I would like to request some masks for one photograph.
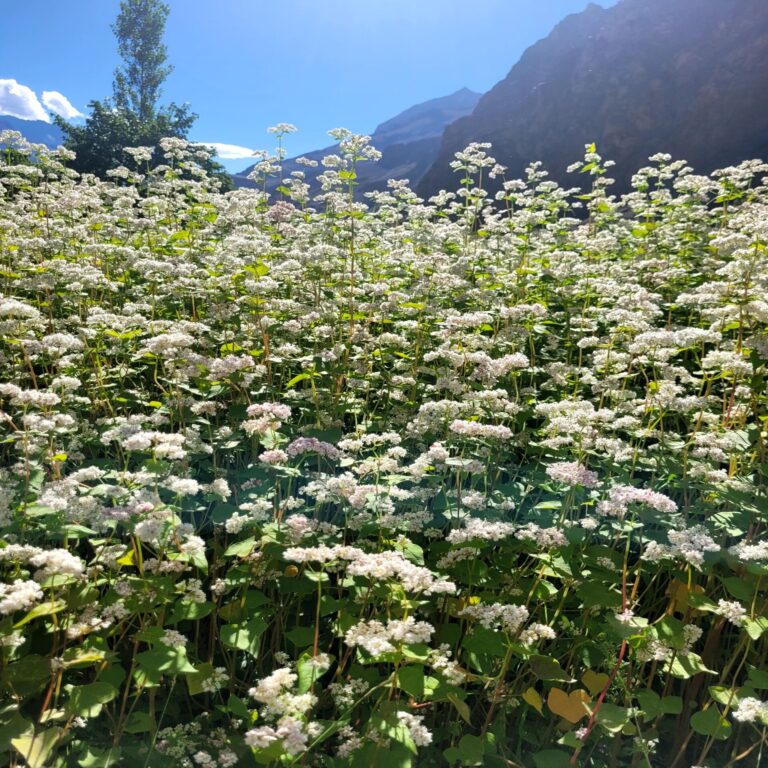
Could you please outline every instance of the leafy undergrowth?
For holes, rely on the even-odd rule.
[[[8,151],[0,173],[0,660],[0,763],[11,766],[366,766],[672,767],[758,765],[765,751],[768,720],[766,478],[768,322],[768,187],[759,180],[767,167],[754,161],[704,177],[662,155],[635,176],[633,193],[613,199],[604,164],[591,146],[580,169],[587,191],[561,190],[534,164],[526,181],[508,181],[479,144],[456,156],[459,192],[421,201],[400,181],[362,201],[354,198],[355,165],[376,157],[364,138],[341,133],[341,155],[329,159],[322,192],[311,201],[299,176],[289,179],[269,205],[263,192],[242,189],[222,196],[195,166],[197,148],[167,140],[165,167],[143,168],[146,151],[108,183],[67,172],[63,153]],[[497,195],[481,191],[489,175]],[[278,171],[267,158],[259,172]]]

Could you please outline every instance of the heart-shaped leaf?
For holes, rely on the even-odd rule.
[[[583,689],[577,689],[569,693],[559,688],[552,688],[549,693],[547,703],[550,710],[555,714],[574,724],[589,714],[587,706],[590,702],[590,695]]]
[[[587,689],[591,695],[595,696],[602,692],[609,681],[609,676],[604,673],[598,673],[592,670],[587,670],[581,678],[581,681]]]

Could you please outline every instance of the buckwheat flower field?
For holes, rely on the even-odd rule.
[[[339,131],[340,155],[329,158],[316,196],[297,174],[271,195],[250,188],[222,194],[197,166],[202,148],[168,139],[165,165],[150,168],[143,150],[108,183],[67,171],[65,151],[3,151],[0,183],[0,765],[39,768],[308,766],[321,768],[434,766],[691,768],[759,765],[768,750],[768,498],[768,186],[757,160],[704,177],[660,154],[635,175],[631,194],[612,197],[607,163],[591,147],[574,169],[582,190],[562,189],[535,163],[524,180],[507,180],[484,144],[456,154],[456,191],[423,202],[401,181],[384,192],[355,195],[355,167],[377,158],[366,138]],[[267,176],[277,163],[266,159],[257,171]]]

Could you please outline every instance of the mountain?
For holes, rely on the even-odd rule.
[[[569,186],[582,181],[566,174],[566,166],[583,157],[585,144],[596,142],[599,154],[618,163],[610,172],[617,181],[614,191],[627,191],[632,172],[647,164],[647,157],[661,151],[687,162],[701,174],[751,158],[768,158],[768,2],[764,0],[623,0],[607,9],[591,3],[583,12],[566,17],[547,37],[528,48],[507,76],[480,99],[473,112],[446,127],[435,162],[417,185],[418,194],[427,197],[442,189],[456,189],[456,179],[449,166],[454,154],[471,142],[493,142],[492,156],[508,168],[507,178],[519,178],[530,161],[541,160],[554,179]]]
[[[391,178],[408,178],[413,185],[432,164],[440,147],[441,136],[446,125],[471,112],[481,95],[465,88],[447,96],[430,100],[409,108],[378,126],[371,137],[371,144],[382,152],[382,159],[376,163],[361,163],[357,169],[358,193],[386,188],[386,181]],[[296,163],[296,157],[283,161],[282,177],[288,177],[292,171],[301,170],[306,173],[306,180],[311,183],[326,169],[321,166],[313,169]],[[307,153],[303,157],[320,162],[324,156],[338,153],[338,146],[334,145]],[[237,186],[256,186],[246,177],[254,167],[250,166],[233,177]],[[275,178],[268,185],[268,189],[273,189],[280,184]]]
[[[7,130],[19,131],[29,142],[33,143],[44,144],[50,148],[55,148],[62,144],[64,139],[60,130],[56,125],[40,120],[25,120],[12,116],[0,114],[0,131]]]

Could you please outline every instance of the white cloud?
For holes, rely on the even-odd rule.
[[[217,157],[228,160],[251,158],[254,154],[255,150],[245,147],[223,143],[207,142],[196,142],[208,147],[212,147],[215,151]]]
[[[40,120],[50,123],[50,118],[33,90],[28,87],[18,83],[15,79],[0,79],[0,115],[4,114],[26,120]]]
[[[69,100],[61,93],[54,91],[43,91],[41,98],[43,103],[47,109],[59,115],[67,120],[78,117],[83,117],[83,114],[73,106]]]

